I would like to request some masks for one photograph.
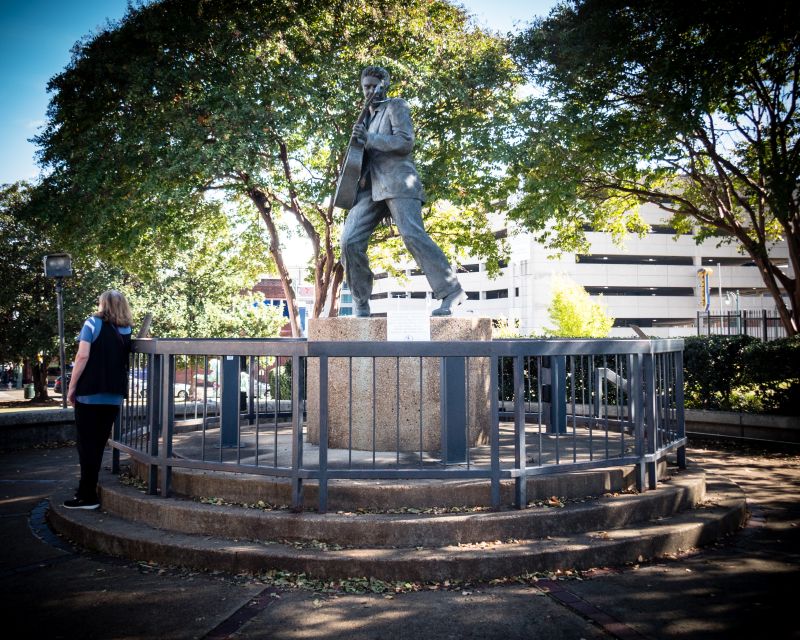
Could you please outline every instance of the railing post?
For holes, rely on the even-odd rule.
[[[767,310],[762,308],[762,338],[763,342],[767,342],[769,338],[768,337],[768,323]]]
[[[121,437],[121,425],[126,403],[124,401],[115,420],[112,430],[112,440],[115,442],[119,442]],[[117,475],[120,471],[120,450],[112,446],[112,450],[111,473]]]
[[[301,511],[303,507],[303,480],[300,474],[303,463],[302,408],[301,404],[300,371],[301,362],[298,355],[292,355],[292,436],[291,455],[292,465],[291,482],[292,488],[291,493],[292,511]]]
[[[646,477],[645,458],[646,448],[644,442],[644,389],[643,380],[644,376],[642,356],[638,354],[630,355],[630,366],[629,377],[631,385],[630,403],[634,434],[636,455],[638,459],[636,466],[636,482],[637,490],[642,491],[646,490]]]
[[[151,427],[149,438],[149,455],[154,458],[159,456],[159,440],[161,436],[163,415],[161,407],[162,389],[161,379],[164,366],[164,354],[152,354],[149,358],[146,392],[148,397],[148,403],[149,423]],[[147,463],[147,491],[149,495],[158,495],[158,464]]]
[[[221,374],[222,389],[221,406],[220,431],[221,447],[232,448],[237,446],[239,438],[240,392],[240,356],[225,355],[222,359]]]
[[[652,353],[643,354],[643,364],[645,407],[645,453],[654,454],[656,450],[657,407],[658,399],[656,395],[654,357]],[[647,463],[648,488],[655,489],[657,485],[657,463],[653,460]]]
[[[683,353],[682,349],[675,353],[674,363],[675,369],[675,395],[678,438],[681,439],[685,438],[684,388]],[[686,445],[680,445],[677,450],[677,463],[679,468],[686,469]]]
[[[441,440],[446,463],[462,463],[466,461],[467,453],[466,420],[466,393],[465,386],[466,372],[465,357],[441,357],[440,362],[440,410]]]
[[[326,513],[327,509],[328,488],[327,481],[328,446],[328,395],[329,391],[328,378],[328,355],[321,355],[319,359],[319,470],[319,513]]]
[[[498,381],[498,356],[493,354],[490,358],[490,439],[491,491],[491,506],[496,509],[500,507],[501,498],[500,493],[500,457],[499,424],[498,395],[497,387]]]
[[[551,378],[550,429],[552,433],[566,433],[566,396],[565,392],[566,360],[566,356],[560,355],[550,357],[551,367]]]
[[[168,462],[172,455],[172,440],[174,421],[174,400],[172,391],[174,382],[174,369],[175,355],[171,354],[162,362],[161,379],[161,409],[162,441],[159,454],[159,470],[161,490],[161,497],[165,498],[169,496],[171,479],[171,466]]]
[[[527,461],[526,445],[524,391],[523,356],[517,354],[513,359],[513,368],[515,432],[515,464],[518,475],[515,479],[515,504],[518,509],[526,508],[527,504],[527,477],[526,473]]]

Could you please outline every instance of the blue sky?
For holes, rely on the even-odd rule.
[[[44,124],[48,100],[46,86],[49,79],[61,71],[69,62],[71,48],[75,42],[106,24],[108,20],[116,21],[124,15],[129,0],[0,0],[0,138],[2,145],[0,152],[0,184],[35,178],[39,171],[34,159],[35,147],[27,141]],[[545,15],[554,4],[555,0],[461,0],[457,2],[474,14],[478,25],[502,32],[513,30],[517,24],[526,22],[536,15]]]

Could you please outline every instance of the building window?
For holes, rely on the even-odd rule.
[[[754,261],[750,258],[745,256],[739,257],[703,257],[701,261],[703,266],[715,266],[719,264],[723,266],[733,266],[752,267],[756,266]]]
[[[344,307],[339,309],[339,316],[352,316],[354,310],[350,307]]]
[[[413,299],[426,299],[427,295],[427,292],[421,291],[415,291],[410,293],[410,298]]]
[[[388,277],[388,273],[384,272],[373,275],[375,276],[374,277],[374,280],[384,279]]]
[[[508,289],[498,289],[496,290],[490,290],[485,292],[485,299],[493,299],[508,298]]]
[[[341,303],[352,303],[352,294],[342,294],[341,297]]]
[[[515,297],[519,297],[520,296],[520,292],[519,287],[515,287]]]
[[[479,272],[479,264],[465,264],[463,265],[459,265],[457,271],[460,273],[475,272]]]
[[[382,292],[384,293],[371,294],[370,298],[371,300],[386,299],[388,298],[388,293],[386,292]]]
[[[577,255],[576,262],[584,264],[623,264],[646,265],[693,265],[693,258],[690,256],[663,256],[641,255],[613,255],[596,254],[592,255]]]
[[[613,327],[627,327],[634,325],[644,328],[647,327],[690,327],[694,326],[695,318],[658,318],[654,319],[650,318],[616,318]]]
[[[693,287],[626,287],[604,286],[588,286],[583,288],[591,295],[622,296],[694,296],[695,293]]]
[[[419,268],[415,268],[410,270],[410,276],[419,276],[424,275],[424,271]]]
[[[391,292],[391,298],[406,298],[407,296],[406,292],[404,291],[393,291],[395,292]]]
[[[480,298],[480,292],[474,291],[468,291],[466,292],[467,296],[467,300],[479,300]]]

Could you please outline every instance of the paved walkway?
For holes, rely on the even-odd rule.
[[[521,584],[438,586],[392,596],[370,593],[332,593],[267,585],[251,577],[201,573],[129,562],[79,551],[50,532],[43,519],[48,495],[77,484],[77,456],[71,448],[27,450],[0,454],[0,586],[5,638],[245,638],[312,639],[395,638],[554,639],[635,638],[667,639],[800,638],[800,630],[794,610],[800,563],[800,456],[719,449],[691,449],[690,460],[738,482],[747,492],[753,515],[747,528],[717,546],[682,557],[618,570],[597,570],[585,579],[530,582]]]

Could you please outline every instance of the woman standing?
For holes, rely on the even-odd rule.
[[[72,509],[96,509],[100,507],[97,492],[98,477],[106,444],[123,400],[127,396],[129,359],[132,321],[130,308],[124,294],[115,290],[107,290],[99,296],[98,311],[86,320],[79,336],[79,347],[75,360],[67,397],[69,403],[74,405],[78,450],[81,472],[79,488],[74,498],[64,502],[64,507]]]

